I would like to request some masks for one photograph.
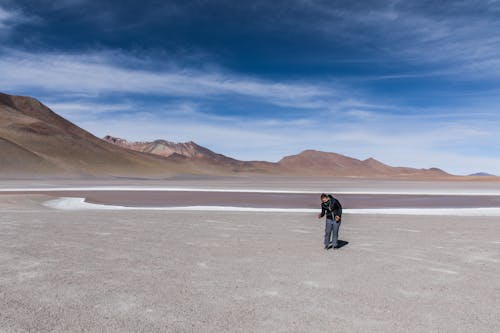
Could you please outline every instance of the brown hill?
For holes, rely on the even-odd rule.
[[[382,163],[372,158],[364,160],[360,160],[335,153],[324,152],[313,150],[306,150],[299,154],[285,157],[277,163],[288,170],[287,171],[294,174],[315,175],[328,175],[358,177],[380,177],[389,178],[393,177],[416,178],[425,178],[446,177],[451,175],[437,168],[427,169],[419,169],[399,167],[393,167]]]
[[[182,169],[176,164],[158,156],[127,150],[103,141],[56,114],[37,100],[29,97],[13,96],[0,93],[0,170],[0,175],[14,175],[19,174],[72,176],[77,175],[109,175],[113,176],[132,175],[164,175],[177,173]]]

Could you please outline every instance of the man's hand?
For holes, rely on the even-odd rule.
[[[318,219],[320,219],[322,217],[320,212],[318,215]]]
[[[335,221],[338,222],[340,221],[341,217],[337,215],[335,217]]]

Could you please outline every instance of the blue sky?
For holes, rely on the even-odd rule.
[[[215,151],[241,159],[278,161],[281,157],[309,149],[331,151],[362,159],[373,157],[393,166],[438,167],[458,175],[482,171],[500,175],[499,103],[500,93],[500,1],[317,1],[313,0],[267,1],[110,1],[56,0],[48,1],[0,0],[0,92],[34,96],[71,121],[100,137],[109,134],[133,140],[195,141]]]

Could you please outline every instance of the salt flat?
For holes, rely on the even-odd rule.
[[[499,332],[500,302],[500,220],[496,217],[370,215],[345,214],[340,238],[350,243],[338,250],[324,251],[322,245],[324,222],[311,213],[224,212],[210,211],[92,210],[60,211],[42,204],[54,198],[44,195],[2,195],[0,199],[0,332],[136,331],[159,332],[247,332],[251,331],[342,332]]]
[[[147,179],[108,179],[68,180],[46,179],[12,180],[6,179],[0,180],[0,191],[11,191],[15,189],[26,191],[30,189],[51,191],[58,191],[64,188],[68,190],[96,189],[105,190],[138,190],[143,191],[147,190],[154,191],[161,190],[184,191],[200,190],[241,192],[296,193],[319,193],[323,192],[344,193],[369,193],[378,194],[383,193],[404,194],[487,195],[500,195],[500,182],[486,181],[422,181],[344,178],[322,177],[287,177],[265,176],[231,177],[199,176],[180,176],[161,180]]]
[[[61,197],[56,199],[48,200],[43,203],[44,206],[60,210],[76,211],[77,210],[122,210],[173,211],[181,212],[186,211],[219,212],[225,211],[228,212],[253,212],[276,213],[317,213],[319,209],[305,208],[253,207],[225,206],[139,206],[134,207],[117,205],[101,204],[97,204],[86,202],[86,198]],[[427,208],[407,208],[353,209],[344,209],[343,214],[399,215],[436,216],[459,216],[463,217],[478,216],[491,216],[500,217],[500,207],[462,208]]]

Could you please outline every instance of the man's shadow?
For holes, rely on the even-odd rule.
[[[339,249],[349,244],[349,242],[347,241],[341,240],[339,239],[337,243],[337,247],[335,248]]]

